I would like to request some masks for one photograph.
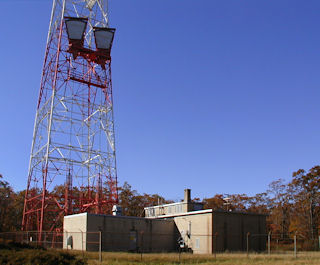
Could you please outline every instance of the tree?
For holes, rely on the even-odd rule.
[[[0,232],[5,231],[11,231],[16,229],[16,210],[14,206],[15,206],[15,193],[14,193],[12,188],[7,181],[3,180],[3,176],[1,174],[0,177]],[[20,211],[17,208],[18,212]]]
[[[12,218],[11,220],[12,224],[12,230],[18,231],[21,230],[22,219],[24,203],[25,195],[25,190],[24,190],[14,193],[13,194],[13,198],[12,207],[10,210]]]
[[[293,180],[289,185],[295,200],[295,206],[294,204],[295,212],[299,214],[295,216],[300,222],[300,227],[305,229],[307,231],[300,231],[313,239],[318,235],[319,220],[320,190],[320,166],[315,166],[306,173],[305,170],[301,169],[293,173]]]
[[[249,207],[250,207],[250,203],[251,199],[248,195],[244,194],[226,194],[226,197],[230,198],[229,203],[230,203],[229,208],[232,211],[239,211],[246,212]]]
[[[223,200],[224,196],[221,194],[217,194],[213,197],[209,198],[205,198],[203,199],[204,209],[222,210],[224,210],[224,205],[225,201]]]
[[[172,201],[165,200],[165,198],[157,194],[148,194],[144,193],[143,195],[139,194],[137,191],[132,189],[131,185],[130,185],[126,182],[125,182],[122,187],[119,188],[119,203],[122,208],[122,211],[123,215],[132,216],[136,216],[140,217],[144,216],[144,208],[147,207],[154,206],[160,204],[164,204],[169,203]]]
[[[265,192],[261,193],[259,193],[252,197],[249,197],[248,199],[248,203],[247,208],[248,206],[248,212],[263,214],[269,214],[270,200],[270,199],[267,193]]]
[[[288,190],[288,186],[283,179],[279,179],[274,181],[269,184],[269,188],[267,191],[272,197],[270,200],[270,214],[268,218],[268,222],[272,232],[276,234],[280,234],[282,238],[288,237],[289,228],[290,222],[290,210],[292,206],[290,203],[290,196]]]

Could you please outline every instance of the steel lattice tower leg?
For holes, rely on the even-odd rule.
[[[101,63],[88,52],[96,50],[93,27],[108,27],[107,0],[54,0],[52,10],[41,80],[39,96],[36,112],[24,206],[22,225],[22,230],[51,231],[62,227],[62,219],[64,215],[83,212],[110,213],[112,205],[118,202],[113,109],[112,87],[111,76],[111,57]],[[85,52],[78,56],[71,52],[65,22],[65,17],[74,17],[87,18],[87,26],[84,39]]]

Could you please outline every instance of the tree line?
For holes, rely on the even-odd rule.
[[[287,238],[297,233],[306,238],[311,239],[317,238],[319,234],[320,222],[320,166],[315,166],[307,171],[300,169],[294,172],[290,181],[286,182],[282,179],[272,181],[265,192],[256,194],[253,197],[246,194],[216,194],[212,197],[201,199],[195,197],[194,201],[202,202],[205,209],[236,211],[267,214],[267,219],[268,231],[278,235],[283,238]],[[21,229],[21,222],[23,210],[25,191],[21,191],[15,192],[8,182],[0,174],[0,232],[7,231],[16,231]],[[144,207],[173,202],[157,194],[141,194],[137,191],[133,189],[131,185],[126,182],[119,188],[119,205],[121,206],[123,215],[144,217]],[[63,185],[54,188],[52,192],[61,192]]]

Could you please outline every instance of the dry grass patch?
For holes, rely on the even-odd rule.
[[[179,261],[179,254],[175,253],[144,254],[143,254],[141,259],[141,254],[131,253],[127,253],[103,252],[103,260],[102,264],[109,265],[113,264],[118,265],[141,264],[159,265],[164,264],[172,265],[175,264],[199,264],[206,265],[210,264],[233,265],[263,265],[267,264],[274,265],[285,265],[289,264],[300,265],[320,265],[320,252],[304,252],[298,253],[298,258],[294,259],[293,253],[273,254],[269,255],[265,254],[249,254],[249,259],[245,253],[227,253],[217,254],[216,258],[212,255],[199,255],[182,253]],[[99,254],[95,252],[86,252],[84,254],[85,258],[89,264],[96,265],[100,264],[98,260]],[[82,252],[74,252],[78,254],[82,256]]]

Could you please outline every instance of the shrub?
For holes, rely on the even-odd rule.
[[[0,249],[14,250],[31,249],[38,249],[45,250],[45,248],[41,246],[34,246],[27,244],[23,243],[9,242],[11,243],[5,244],[0,243]]]
[[[86,262],[81,260],[77,259],[75,255],[66,252],[53,250],[35,249],[23,248],[13,249],[14,248],[3,248],[0,252],[0,264],[6,264],[11,265],[15,264],[38,265],[57,265],[55,264],[64,265],[82,265],[87,264]]]

